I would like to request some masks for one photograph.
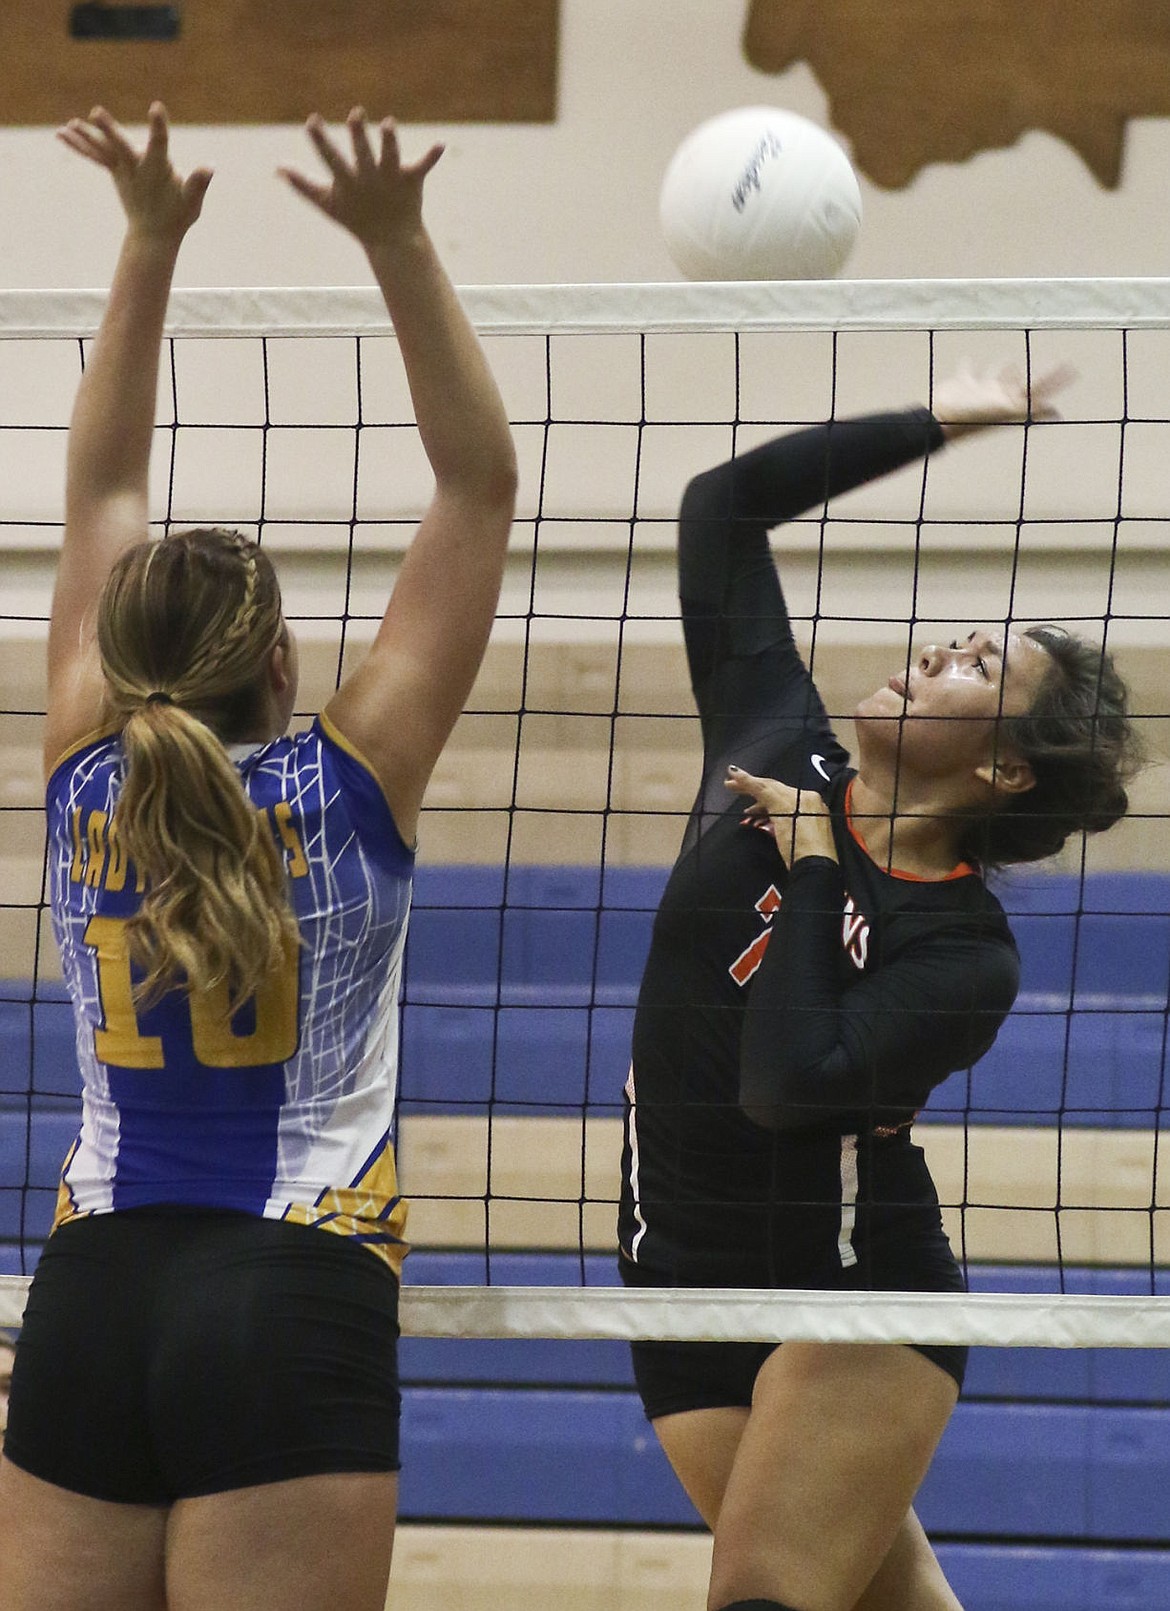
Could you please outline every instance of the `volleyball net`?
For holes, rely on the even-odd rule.
[[[1156,1346],[1167,1337],[1170,1192],[1161,1159],[1170,981],[1170,864],[1164,720],[1170,556],[1170,280],[476,287],[463,294],[507,401],[521,463],[521,498],[496,628],[473,697],[434,776],[424,815],[403,1001],[398,1149],[403,1190],[412,1203],[402,1325],[415,1335],[731,1338]],[[689,476],[775,433],[852,414],[924,403],[960,361],[1039,374],[1062,363],[1078,370],[1057,422],[998,428],[794,521],[775,538],[795,629],[843,741],[850,746],[852,707],[925,641],[982,623],[1059,621],[1112,649],[1131,687],[1152,758],[1123,825],[997,885],[1024,955],[1021,999],[988,1057],[940,1086],[917,1124],[970,1295],[619,1290],[614,1271],[621,1109],[634,1003],[652,917],[697,784],[701,753],[678,626],[673,520]],[[152,468],[154,529],[214,522],[257,536],[273,554],[302,649],[302,714],[316,712],[370,639],[431,484],[397,354],[374,290],[177,291],[172,300]],[[46,914],[40,752],[45,624],[60,528],[67,418],[102,293],[0,293],[0,648],[4,708],[0,712],[0,1325],[17,1325],[80,1109],[71,1025]]]

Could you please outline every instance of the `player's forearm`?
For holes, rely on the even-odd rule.
[[[504,405],[479,341],[423,226],[367,252],[398,338],[422,442],[437,481],[445,489],[479,497],[511,497],[516,475],[515,449]]]
[[[727,516],[732,520],[761,521],[771,528],[823,505],[827,500],[891,473],[939,448],[944,440],[942,429],[926,409],[911,410],[838,419],[779,437],[739,455],[729,468]]]
[[[67,500],[72,507],[126,494],[146,494],[157,391],[160,346],[179,240],[130,230],[123,244],[102,322],[79,387],[70,424],[67,466]]]

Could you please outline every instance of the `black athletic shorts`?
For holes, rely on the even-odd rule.
[[[665,1415],[698,1409],[751,1406],[755,1381],[762,1364],[780,1344],[739,1342],[634,1342],[631,1346],[635,1381],[647,1418],[652,1421]],[[950,1375],[961,1391],[969,1349],[961,1346],[909,1345]],[[940,1248],[936,1284],[924,1290],[963,1291],[966,1285],[948,1247]],[[624,1284],[637,1287],[672,1286],[679,1284],[619,1256],[619,1269]],[[923,1290],[916,1282],[906,1290]]]
[[[68,1223],[50,1237],[34,1275],[16,1354],[4,1455],[28,1473],[66,1489],[108,1501],[164,1505],[186,1498],[313,1474],[397,1471],[400,1398],[397,1372],[398,1282],[390,1269],[366,1249],[328,1231],[236,1212],[162,1207],[100,1214]]]

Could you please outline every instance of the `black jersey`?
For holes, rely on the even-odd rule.
[[[767,536],[770,526],[939,447],[943,436],[929,412],[921,410],[835,423],[781,438],[694,479],[684,497],[680,521],[680,592],[685,639],[704,743],[704,773],[678,858],[658,910],[636,1013],[627,1100],[620,1247],[652,1279],[715,1285],[843,1286],[920,1284],[893,1254],[898,1244],[939,1237],[937,1197],[908,1127],[934,1085],[986,1052],[1015,997],[1020,963],[1001,908],[974,869],[963,865],[944,881],[926,881],[886,870],[872,860],[849,817],[852,771],[794,641]],[[728,763],[822,794],[830,809],[838,858],[804,858],[788,871],[769,825],[762,828],[723,783]]]

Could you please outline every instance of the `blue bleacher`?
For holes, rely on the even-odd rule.
[[[404,1111],[455,1103],[472,1112],[491,1099],[518,1113],[577,1109],[584,1099],[593,1111],[612,1110],[626,1073],[633,1002],[665,873],[657,869],[610,869],[604,877],[604,909],[600,909],[597,869],[533,868],[512,870],[507,882],[508,908],[493,907],[505,890],[498,869],[430,869],[420,871],[407,960],[402,1077]],[[923,1116],[924,1122],[1043,1123],[1142,1128],[1156,1122],[1164,1099],[1167,994],[1170,986],[1170,876],[1126,873],[1094,874],[1082,889],[1076,876],[1016,873],[1004,879],[999,890],[1021,948],[1022,984],[1017,1009],[976,1071],[955,1074],[935,1091]]]
[[[11,1095],[24,1096],[31,1089],[38,1095],[80,1097],[80,1082],[75,1049],[72,1011],[63,986],[57,983],[39,984],[33,1001],[33,986],[27,981],[0,981],[0,1097]]]
[[[588,1393],[569,1389],[415,1388],[405,1394],[403,1438],[410,1455],[402,1480],[401,1515],[415,1519],[694,1526],[698,1519],[649,1433],[635,1394]],[[962,1403],[956,1410],[916,1504],[928,1532],[953,1536],[1119,1541],[1166,1537],[1165,1497],[1170,1466],[1160,1410]],[[500,1470],[514,1473],[511,1482],[497,1479]]]
[[[404,1390],[401,1515],[416,1520],[694,1527],[699,1522],[645,1421],[636,1393],[571,1387],[409,1386]],[[915,1505],[927,1531],[948,1537],[1111,1543],[1165,1541],[1170,1461],[1162,1408],[989,1403],[963,1400],[956,1409]]]
[[[1170,1611],[1170,1551],[1163,1549],[1113,1549],[1085,1546],[942,1543],[935,1546],[943,1569],[965,1611]]]
[[[512,868],[505,884],[499,868],[423,867],[417,874],[409,972],[438,992],[479,989],[487,1000],[530,1000],[533,985],[556,984],[562,1004],[570,1004],[572,990],[617,989],[630,1001],[644,960],[652,916],[667,875],[663,868],[612,868],[600,879],[596,868]],[[1082,886],[1077,875],[1015,871],[995,884],[1019,944],[1023,963],[1022,990],[1026,997],[1051,997],[1067,1007],[1071,990],[1077,998],[1146,999],[1147,1005],[1164,1006],[1170,979],[1170,874],[1112,872],[1089,875]]]
[[[405,971],[401,1089],[404,1110],[482,1111],[490,1100],[515,1113],[616,1111],[627,1068],[633,1004],[665,872],[654,869],[514,868],[447,867],[419,869]],[[1022,951],[1022,988],[1018,1006],[978,1068],[953,1075],[932,1095],[924,1121],[1017,1124],[1052,1123],[1147,1127],[1161,1114],[1166,1070],[1166,1007],[1170,976],[1170,877],[1111,872],[1087,879],[1080,912],[1074,876],[1013,874],[1000,888]],[[36,1095],[76,1096],[78,1087],[70,1013],[59,986],[39,987],[35,1004],[26,981],[0,982],[0,1094],[23,1095],[31,1086]]]

